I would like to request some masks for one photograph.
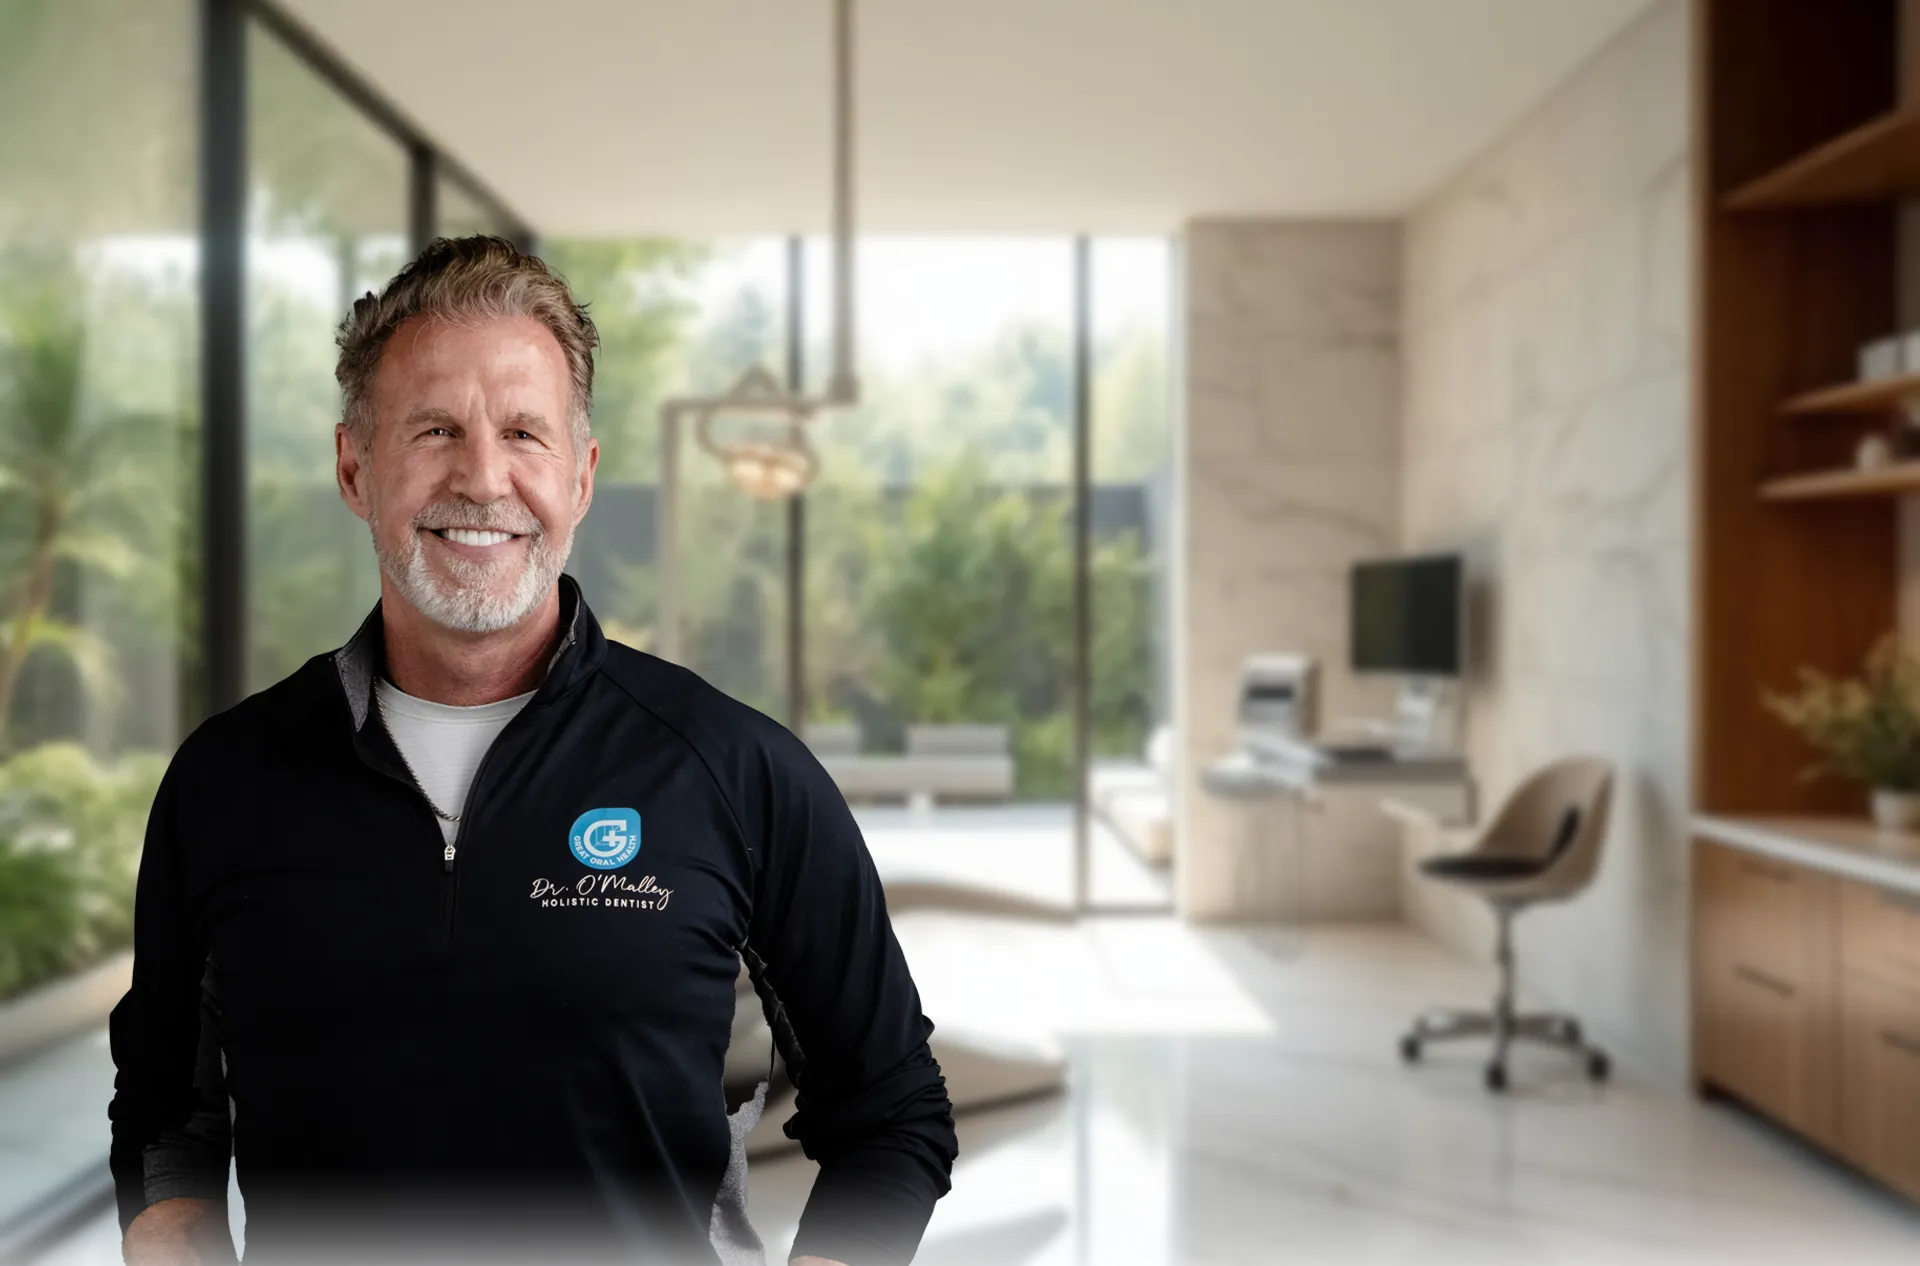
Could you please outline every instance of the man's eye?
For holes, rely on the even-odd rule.
[[[518,430],[512,433],[514,439],[533,439],[532,433],[522,430]]]
[[[443,426],[436,426],[429,429],[428,434],[451,435],[450,429]]]

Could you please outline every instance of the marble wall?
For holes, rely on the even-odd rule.
[[[1390,688],[1346,674],[1346,567],[1354,557],[1392,551],[1398,538],[1400,228],[1389,223],[1203,220],[1188,225],[1184,239],[1184,413],[1178,478],[1184,517],[1176,552],[1175,706],[1182,722],[1176,900],[1184,916],[1223,921],[1285,912],[1299,881],[1328,899],[1355,887],[1339,869],[1370,866],[1369,858],[1335,848],[1308,849],[1306,857],[1257,845],[1248,811],[1202,793],[1197,782],[1199,765],[1235,746],[1234,715],[1241,662],[1251,652],[1296,651],[1315,655],[1323,666],[1321,716],[1382,715],[1391,708]],[[1394,905],[1389,858],[1384,879],[1369,886]]]
[[[1494,146],[1407,219],[1403,329],[1405,386],[1399,540],[1408,548],[1463,548],[1471,559],[1474,663],[1466,692],[1466,744],[1489,811],[1530,771],[1562,754],[1597,753],[1617,761],[1620,773],[1607,852],[1595,887],[1575,903],[1530,912],[1516,925],[1523,987],[1536,998],[1579,1011],[1602,1043],[1678,1084],[1687,1065],[1687,814],[1689,795],[1690,454],[1690,280],[1689,21],[1685,0],[1661,0]],[[1485,958],[1491,925],[1480,905],[1409,880],[1409,916],[1445,940]]]

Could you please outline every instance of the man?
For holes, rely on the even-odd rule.
[[[749,965],[799,1093],[789,1132],[821,1166],[794,1246],[795,1262],[888,1263],[910,1260],[956,1154],[949,1100],[870,859],[838,790],[789,732],[670,664],[606,640],[563,566],[591,498],[599,445],[588,433],[595,331],[560,279],[500,238],[437,240],[379,295],[360,299],[340,329],[337,479],[343,500],[369,525],[381,573],[381,600],[350,643],[203,724],[178,751],[154,803],[139,877],[133,986],[113,1014],[113,1165],[129,1263],[197,1262],[231,1254],[224,1202],[230,1141],[246,1206],[248,1257],[406,1255],[711,1263],[740,1181],[721,1085],[741,961]]]

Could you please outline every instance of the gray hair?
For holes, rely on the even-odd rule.
[[[583,451],[589,435],[597,331],[584,305],[576,302],[565,281],[539,258],[524,253],[502,237],[478,235],[459,238],[436,238],[377,295],[370,292],[357,300],[338,328],[336,378],[344,394],[344,421],[360,450],[367,451],[376,431],[370,390],[385,347],[400,324],[417,315],[464,323],[518,316],[534,317],[553,334],[566,358],[571,380],[569,420],[576,454]]]

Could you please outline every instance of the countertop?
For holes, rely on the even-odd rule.
[[[1894,890],[1920,895],[1920,834],[1879,830],[1865,818],[1813,817],[1735,817],[1702,815],[1693,819],[1693,833],[1721,844]]]

